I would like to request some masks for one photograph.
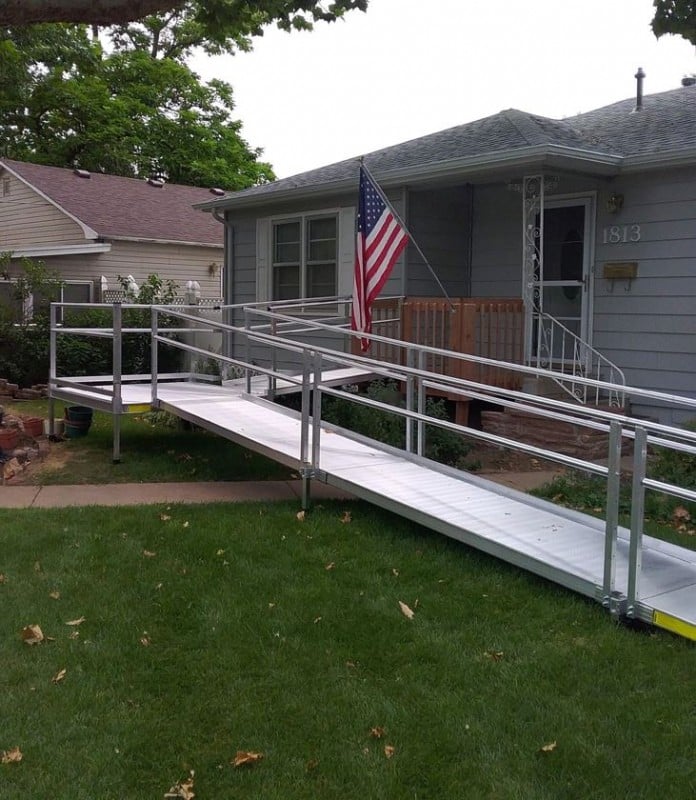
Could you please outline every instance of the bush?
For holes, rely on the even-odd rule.
[[[384,410],[376,409],[345,399],[325,396],[322,401],[322,418],[326,421],[397,448],[404,449],[406,440],[406,421],[404,417]],[[460,434],[432,425],[426,425],[425,437],[426,441],[425,454],[429,459],[457,467],[470,451],[471,447]],[[365,396],[370,399],[398,408],[404,408],[405,404],[396,384],[388,381],[374,381],[368,385]],[[426,413],[435,419],[450,420],[445,401],[429,398],[426,403]]]

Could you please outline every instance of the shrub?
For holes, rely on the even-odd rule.
[[[347,399],[331,397],[325,397],[322,401],[322,418],[334,424],[397,448],[404,449],[406,437],[406,421],[404,417],[385,410],[375,409]],[[457,467],[472,448],[461,435],[434,425],[426,425],[426,445],[425,452],[426,458]],[[388,381],[373,381],[368,386],[364,396],[368,398],[396,408],[404,408],[405,404],[396,384]],[[429,398],[426,403],[426,413],[436,419],[446,420],[450,418],[444,401]]]

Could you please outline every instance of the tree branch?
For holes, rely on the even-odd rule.
[[[0,0],[0,26],[16,26],[36,23],[57,22],[85,23],[103,25],[119,24],[184,5],[183,0]]]

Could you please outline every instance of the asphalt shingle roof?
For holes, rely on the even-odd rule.
[[[73,170],[3,159],[0,166],[5,164],[25,180],[83,223],[95,230],[100,237],[124,237],[217,245],[223,245],[223,226],[210,215],[195,209],[191,206],[214,198],[209,189],[165,183],[161,188],[155,187],[143,180],[93,173],[89,179],[77,176]]]
[[[642,111],[634,113],[635,99],[629,99],[563,120],[553,119],[510,108],[494,115],[366,154],[364,163],[377,175],[390,171],[437,164],[458,159],[489,156],[533,146],[554,145],[605,156],[627,156],[659,154],[696,146],[696,86],[689,86],[645,97]],[[356,175],[357,156],[267,184],[233,193],[234,200],[262,196],[294,189],[310,188],[350,179]]]

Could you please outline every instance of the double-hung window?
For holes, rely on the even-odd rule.
[[[338,233],[338,219],[336,214],[330,214],[273,221],[272,266],[272,299],[278,300],[303,299],[337,295]]]

